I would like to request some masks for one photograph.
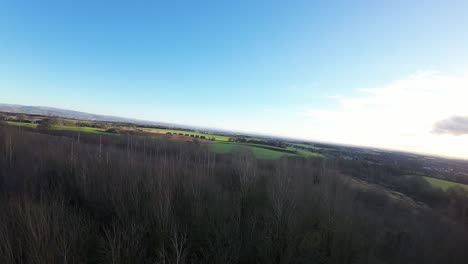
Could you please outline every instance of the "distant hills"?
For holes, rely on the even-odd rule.
[[[147,126],[154,126],[171,128],[192,129],[202,129],[205,131],[218,132],[226,134],[238,135],[234,132],[210,128],[206,128],[181,124],[142,120],[122,117],[103,115],[89,113],[65,109],[42,106],[29,106],[13,104],[0,103],[0,112],[25,114],[32,115],[36,115],[56,117],[75,119],[81,120],[110,122],[119,123],[128,123]]]
[[[33,115],[52,116],[66,118],[85,120],[94,121],[106,121],[111,122],[130,123],[146,125],[168,125],[163,123],[157,122],[146,121],[135,119],[112,116],[94,114],[77,111],[49,107],[39,106],[28,106],[12,104],[8,104],[0,103],[0,112],[19,113]]]

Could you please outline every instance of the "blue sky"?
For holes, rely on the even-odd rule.
[[[468,153],[446,148],[428,148],[422,143],[410,144],[403,139],[388,143],[387,135],[370,127],[365,127],[374,137],[372,141],[356,136],[363,131],[346,132],[351,127],[336,125],[344,119],[360,121],[363,115],[337,117],[331,125],[316,113],[343,113],[349,100],[368,99],[369,95],[361,93],[366,89],[384,89],[403,81],[425,78],[422,82],[436,78],[449,79],[463,87],[468,61],[468,36],[466,32],[468,5],[467,1],[322,1],[165,1],[4,1],[0,3],[0,102],[59,107],[89,112],[184,124],[263,133],[352,144],[368,145],[464,157]],[[465,136],[437,135],[430,134],[434,141],[456,141],[453,146],[468,142]],[[467,114],[460,106],[447,112],[447,117]],[[459,97],[463,91],[459,88],[446,95],[448,100]],[[384,111],[380,108],[375,111],[366,104],[366,113]],[[393,127],[400,128],[404,125],[396,122]],[[429,107],[427,102],[419,108]],[[370,124],[376,120],[363,120]]]

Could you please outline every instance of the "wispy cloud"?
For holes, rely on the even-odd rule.
[[[456,135],[456,136],[468,134],[468,117],[457,116],[453,116],[453,117],[439,121],[434,124],[433,133],[438,134],[447,134]]]
[[[343,96],[334,98],[339,106],[333,109],[308,109],[301,114],[311,117],[309,122],[316,122],[316,130],[327,137],[320,138],[339,142],[378,146],[412,151],[429,152],[437,154],[468,157],[468,146],[462,147],[468,143],[466,138],[455,137],[451,136],[468,134],[466,129],[468,124],[462,116],[468,116],[467,100],[468,96],[468,72],[461,74],[447,74],[431,71],[424,71],[379,87],[360,89],[356,91],[353,96]],[[445,119],[451,116],[455,118]]]

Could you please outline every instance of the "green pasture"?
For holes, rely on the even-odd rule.
[[[287,149],[292,149],[298,153],[296,154],[298,154],[305,157],[324,157],[321,154],[308,151],[299,149],[293,148],[288,147]]]
[[[250,151],[258,158],[275,160],[280,158],[283,156],[292,156],[315,157],[321,157],[321,155],[313,152],[298,149],[290,147],[283,148],[258,144],[244,143],[228,142],[230,137],[186,130],[170,129],[145,128],[144,131],[152,133],[165,134],[169,132],[171,133],[180,134],[178,133],[193,135],[204,136],[208,139],[214,137],[217,142],[209,145],[210,150],[216,153],[249,152]],[[57,130],[74,131],[86,133],[105,133],[105,130],[100,128],[69,126],[55,126],[51,129]],[[36,128],[38,124],[25,123],[10,121],[5,122],[9,125]]]
[[[315,147],[311,144],[297,143],[293,143],[295,144],[291,144],[299,147],[309,148],[313,148]]]
[[[6,123],[13,126],[28,127],[34,128],[38,126],[36,125],[38,124],[26,123],[14,121],[6,121]]]
[[[283,156],[292,156],[315,157],[321,157],[321,155],[316,153],[300,150],[293,148],[285,148],[287,149],[277,147],[267,146],[259,144],[239,143],[214,143],[209,145],[210,150],[216,153],[224,154],[228,153],[239,152],[246,152],[251,151],[255,157],[262,159],[268,159],[275,160],[280,158]],[[287,152],[289,151],[297,152],[295,153]]]
[[[204,136],[208,139],[214,137],[216,141],[221,141],[225,142],[229,141],[229,137],[227,136],[218,135],[193,131],[183,130],[174,129],[154,128],[144,128],[143,130],[146,132],[162,134],[173,133],[177,134],[181,133],[185,135],[186,134],[198,136]]]
[[[88,127],[67,126],[66,126],[53,126],[53,128],[51,129],[58,130],[75,131],[79,132],[88,133],[104,133],[104,129]],[[27,123],[18,122],[14,121],[7,121],[6,123],[13,126],[17,126],[35,128],[37,127],[37,124]]]
[[[74,131],[86,133],[104,133],[105,131],[104,129],[98,128],[86,127],[68,126],[54,126],[53,129],[58,130]]]
[[[210,150],[216,153],[221,153],[223,154],[237,152],[247,152],[251,151],[255,157],[262,159],[268,159],[275,160],[280,158],[283,156],[298,156],[295,154],[278,151],[264,148],[252,145],[245,144],[231,143],[214,143],[209,145]]]
[[[468,185],[454,182],[435,178],[424,176],[423,177],[431,186],[445,190],[449,189],[451,187],[458,186],[468,190]]]

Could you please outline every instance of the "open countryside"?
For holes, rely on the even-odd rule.
[[[465,189],[468,190],[468,185],[450,181],[445,180],[432,177],[424,176],[423,177],[424,179],[434,187],[439,188],[440,188],[445,191],[452,187],[460,187]]]
[[[167,137],[171,140],[192,142],[194,139],[209,145],[209,149],[215,153],[221,154],[251,152],[256,158],[276,160],[284,156],[309,157],[323,157],[320,154],[297,148],[293,143],[288,146],[280,147],[261,144],[264,140],[256,138],[252,139],[257,143],[239,142],[234,142],[230,136],[198,131],[169,128],[161,128],[143,127],[127,124],[122,124],[106,122],[92,122],[85,120],[78,120],[55,118],[50,128],[53,130],[74,131],[82,133],[103,134],[117,134],[115,135],[130,134],[139,135],[140,132],[148,133],[157,136]],[[38,128],[39,123],[48,121],[48,117],[29,117],[23,116],[11,116],[3,119],[15,120],[17,121],[3,121],[10,125],[19,127]],[[21,118],[25,120],[17,120]]]

